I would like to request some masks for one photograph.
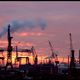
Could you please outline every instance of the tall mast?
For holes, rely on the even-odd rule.
[[[8,54],[7,53],[7,58],[6,69],[8,66],[12,66],[10,67],[13,68],[12,63],[12,52],[11,39],[14,37],[11,37],[10,32],[10,23],[8,26],[8,33],[7,37],[8,41],[8,46],[7,50]]]
[[[75,62],[74,51],[72,43],[72,38],[71,33],[69,33],[70,39],[70,47],[71,57],[70,64],[70,68],[75,68]]]

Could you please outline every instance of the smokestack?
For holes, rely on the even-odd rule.
[[[80,49],[79,51],[79,65],[80,63]]]

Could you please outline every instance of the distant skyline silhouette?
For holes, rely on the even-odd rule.
[[[20,29],[11,34],[13,37],[12,43],[14,41],[13,46],[17,45],[14,43],[18,42],[22,42],[19,44],[19,48],[31,48],[31,46],[35,46],[36,49],[38,54],[45,55],[51,55],[51,52],[50,47],[48,41],[49,40],[50,40],[53,46],[54,50],[58,55],[60,57],[67,57],[67,55],[70,55],[70,48],[69,43],[70,45],[69,35],[70,31],[72,33],[73,47],[75,51],[75,57],[78,57],[79,53],[80,45],[80,2],[76,1],[75,2],[61,1],[62,2],[56,1],[48,1],[42,2],[34,1],[36,2],[30,1],[31,2],[27,1],[25,2],[19,1],[20,2],[14,1],[16,2],[10,2],[6,1],[4,2],[0,2],[0,34],[4,28],[7,24],[12,22],[14,20],[23,21],[30,20],[35,21],[36,25],[39,19],[44,20],[46,23],[46,27],[41,29],[38,24],[34,29],[24,28],[22,24],[21,28],[22,26],[23,28]],[[6,35],[5,35],[1,38],[0,39],[0,46],[7,47],[7,42]],[[45,30],[42,30],[43,29]]]

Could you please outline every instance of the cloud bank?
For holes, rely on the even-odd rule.
[[[19,20],[13,20],[9,23],[11,26],[11,32],[13,33],[20,29],[24,28],[22,27],[32,29],[38,27],[40,27],[42,31],[43,30],[45,29],[47,25],[45,20],[43,18],[39,18],[37,21],[31,20],[23,20],[25,21]],[[0,38],[1,37],[6,34],[7,30],[7,28],[8,24],[6,24],[6,25],[3,29],[0,34]]]

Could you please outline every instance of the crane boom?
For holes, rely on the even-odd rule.
[[[52,53],[52,57],[54,57],[54,54],[52,45],[50,41],[48,39],[49,43]]]
[[[18,52],[26,52],[31,53],[31,49],[18,49]],[[0,47],[0,51],[3,50],[1,51],[6,51],[8,50],[4,47],[5,48]],[[14,47],[13,49],[14,53],[16,51]]]

